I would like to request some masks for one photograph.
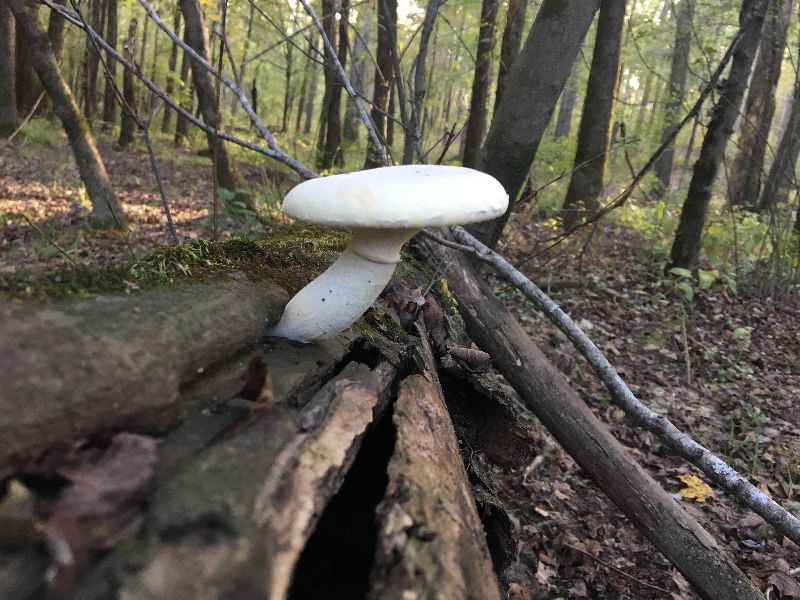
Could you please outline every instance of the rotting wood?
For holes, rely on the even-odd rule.
[[[459,452],[454,430],[449,418],[431,356],[423,342],[424,375],[413,375],[403,381],[394,408],[393,421],[396,428],[395,450],[388,467],[389,481],[385,496],[377,510],[379,526],[377,554],[371,577],[370,599],[402,599],[410,597],[488,600],[500,597],[484,532]]]
[[[230,356],[262,335],[266,326],[278,320],[288,295],[278,287],[237,281],[182,286],[122,296],[106,296],[70,303],[16,303],[0,299],[0,322],[4,323],[0,343],[3,383],[0,387],[0,412],[15,418],[0,420],[0,477],[34,462],[45,450],[107,430],[164,430],[180,414],[179,385],[196,378],[202,370]]]
[[[480,347],[491,354],[493,363],[519,393],[526,404],[581,467],[638,528],[687,578],[703,598],[713,600],[732,598],[752,600],[764,598],[714,539],[667,494],[629,454],[577,395],[565,379],[533,342],[504,305],[479,279],[477,272],[466,257],[425,239],[419,241],[422,250],[451,267],[448,285],[459,303],[459,310],[467,326],[467,332]]]
[[[233,416],[209,417],[213,423],[198,427],[202,414],[192,416],[166,438],[159,450],[159,466],[142,535],[110,554],[85,581],[77,596],[89,600],[112,597],[221,599],[247,597],[286,598],[293,568],[324,507],[338,489],[359,448],[363,434],[389,402],[387,392],[396,369],[385,361],[373,369],[353,362],[329,381],[301,409],[291,405],[292,392],[277,390],[302,389],[302,384],[286,385],[319,359],[318,346],[300,348],[309,353],[300,360],[281,360],[283,351],[266,360],[271,365],[277,406],[233,438],[221,434],[233,420]],[[236,388],[236,380],[226,376],[219,378],[220,387],[211,386],[204,392],[216,394]],[[201,394],[195,402],[214,400]],[[236,362],[246,364],[245,355]]]

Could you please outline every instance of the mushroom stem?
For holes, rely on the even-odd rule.
[[[388,229],[366,229],[355,229],[346,249],[333,265],[293,297],[287,305],[279,323],[266,332],[270,335],[308,343],[333,337],[351,325],[373,304],[391,278],[396,264],[400,259],[400,251],[404,243],[418,232],[418,228]]]

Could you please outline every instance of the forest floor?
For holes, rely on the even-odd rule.
[[[635,230],[624,229],[611,220],[601,222],[584,253],[582,240],[572,241],[529,263],[526,271],[538,283],[560,282],[552,295],[595,341],[641,400],[670,417],[679,427],[748,474],[761,489],[788,508],[800,514],[800,330],[797,326],[798,295],[768,296],[753,286],[741,285],[738,294],[721,285],[696,290],[692,302],[653,266],[648,244]],[[695,598],[687,583],[602,494],[545,431],[541,430],[541,455],[521,473],[494,472],[499,493],[520,525],[519,560],[507,571],[510,598],[614,598]],[[31,140],[0,147],[0,276],[24,270],[51,270],[77,263],[89,265],[142,253],[167,241],[166,222],[145,151],[139,146],[117,152],[103,137],[99,143],[111,178],[132,224],[126,235],[87,228],[88,204],[78,186],[77,173],[64,139],[52,140],[45,144]],[[516,311],[528,331],[641,464],[730,551],[738,564],[763,585],[777,585],[785,598],[800,598],[800,585],[786,572],[800,566],[800,551],[789,542],[777,539],[758,517],[740,509],[717,490],[704,489],[696,471],[668,453],[653,435],[628,426],[621,411],[610,404],[604,388],[563,336],[541,318],[516,292],[497,284],[498,291]],[[209,238],[213,230],[210,161],[185,151],[163,152],[158,160],[180,239]],[[553,233],[542,214],[514,222],[511,240],[502,250],[510,259],[520,259]],[[251,212],[222,203],[218,223],[220,237],[264,230]],[[257,166],[243,165],[244,174],[254,186],[271,189],[264,202],[268,210],[290,183],[268,180]]]

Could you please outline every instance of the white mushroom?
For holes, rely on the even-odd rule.
[[[462,224],[487,220],[505,213],[509,198],[500,183],[489,175],[464,167],[411,165],[368,170],[309,180],[293,188],[285,198],[282,210],[296,219],[311,223],[349,228],[353,232],[347,248],[331,267],[290,300],[280,321],[267,334],[304,342],[312,342],[333,337],[348,327],[370,307],[391,278],[403,245],[423,227]]]

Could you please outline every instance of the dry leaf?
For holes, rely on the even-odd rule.
[[[684,498],[694,500],[699,503],[703,503],[709,498],[713,497],[714,493],[711,487],[698,477],[694,475],[681,475],[677,478],[684,483],[685,487],[680,490],[680,495]]]

